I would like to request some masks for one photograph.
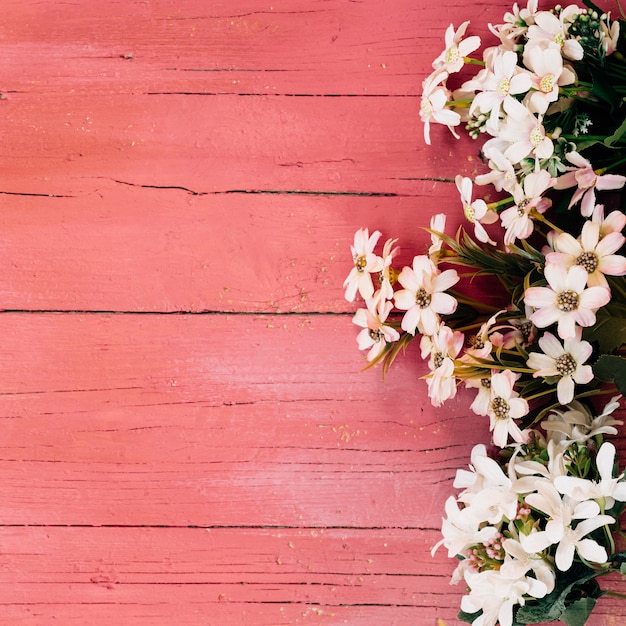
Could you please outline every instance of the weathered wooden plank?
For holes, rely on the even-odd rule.
[[[434,5],[399,0],[383,3],[373,0],[363,2],[307,0],[245,0],[234,3],[200,0],[139,2],[135,1],[105,0],[75,4],[42,3],[31,0],[5,0],[0,25],[3,35],[3,60],[11,70],[1,88],[6,91],[64,92],[69,91],[102,95],[114,92],[141,93],[159,91],[273,94],[349,94],[418,95],[422,78],[441,45],[447,24],[482,15],[488,4],[470,5],[457,1]],[[484,34],[487,26],[477,19],[476,28]]]
[[[418,98],[327,98],[104,94],[96,98],[87,95],[19,93],[0,103],[4,118],[1,127],[6,148],[0,155],[1,192],[73,196],[86,191],[97,196],[98,188],[113,180],[127,185],[183,188],[197,194],[245,190],[412,194],[416,178],[454,177],[460,170],[475,171],[479,145],[466,139],[461,146],[445,128],[441,128],[439,145],[428,148],[423,141]],[[456,149],[462,158],[450,158]]]
[[[449,232],[454,233],[461,214],[456,186],[434,181],[414,181],[411,196],[378,197],[337,195],[255,194],[211,194],[196,196],[180,189],[144,189],[113,182],[94,180],[91,192],[84,191],[71,198],[46,198],[5,194],[0,211],[0,249],[7,262],[0,275],[0,306],[5,309],[125,311],[173,311],[354,312],[357,305],[345,302],[342,285],[352,265],[349,246],[358,227],[382,230],[384,237],[400,237],[401,256],[397,263],[410,263],[413,255],[425,252],[431,237],[424,231],[430,214],[445,208],[450,211]]]
[[[6,369],[0,401],[4,435],[0,449],[0,469],[5,487],[0,519],[11,524],[252,525],[392,527],[437,528],[455,468],[466,464],[471,444],[487,432],[485,422],[466,419],[466,402],[452,402],[443,414],[433,413],[418,376],[424,367],[408,357],[385,383],[377,371],[362,372],[349,317],[218,315],[62,315],[6,314],[2,316],[4,336],[0,358]]]
[[[4,618],[20,624],[38,623],[55,618],[65,624],[85,623],[94,619],[103,626],[132,619],[147,623],[166,623],[167,618],[178,624],[293,624],[377,624],[435,624],[438,618],[452,625],[463,587],[448,584],[452,561],[430,556],[428,546],[438,540],[434,532],[400,529],[358,530],[354,529],[172,528],[24,528],[0,527],[0,536],[6,547],[0,556],[0,602]],[[620,606],[603,598],[594,616],[597,626],[616,624],[610,617]]]

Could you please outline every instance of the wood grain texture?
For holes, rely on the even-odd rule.
[[[470,19],[480,35],[510,7],[507,3],[322,0],[110,0],[67,2],[4,0],[0,17],[1,78],[0,121],[4,149],[0,153],[0,323],[0,477],[0,625],[275,626],[448,626],[455,624],[462,587],[447,584],[454,565],[442,551],[431,557],[455,469],[468,464],[471,445],[487,439],[487,423],[468,416],[469,397],[462,391],[440,411],[430,406],[421,377],[425,370],[413,345],[384,382],[378,369],[363,371],[351,318],[355,306],[343,300],[342,282],[350,267],[349,248],[355,229],[365,226],[401,240],[403,263],[429,244],[424,228],[433,213],[450,212],[450,233],[459,222],[455,174],[479,172],[478,144],[434,129],[435,147],[425,147],[419,122],[419,90],[448,24]],[[623,605],[602,597],[594,616],[594,626],[624,626]]]

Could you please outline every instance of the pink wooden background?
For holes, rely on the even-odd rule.
[[[433,130],[438,146],[426,149],[418,116],[420,85],[441,45],[445,26],[470,18],[481,35],[488,21],[498,22],[510,4],[453,0],[84,0],[76,1],[3,0],[0,15],[0,120],[2,136],[0,155],[0,421],[0,625],[204,625],[437,626],[455,624],[462,587],[447,584],[454,564],[442,552],[430,557],[455,469],[467,463],[472,445],[487,438],[486,424],[469,417],[467,394],[434,411],[418,378],[425,370],[413,349],[384,383],[378,370],[365,371],[341,285],[350,267],[349,246],[355,229],[366,226],[400,238],[405,262],[428,242],[423,227],[433,212],[458,208],[452,176],[478,168],[477,146]],[[626,624],[626,605],[602,598],[591,625]]]

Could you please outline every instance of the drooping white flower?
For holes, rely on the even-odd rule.
[[[526,239],[531,235],[534,229],[534,222],[532,218],[532,212],[543,213],[551,206],[552,201],[543,194],[553,185],[554,181],[547,170],[539,170],[530,174],[524,178],[523,186],[516,185],[513,190],[515,205],[502,211],[500,217],[502,225],[505,229],[504,242],[508,246],[518,239]]]
[[[430,123],[433,122],[446,125],[457,140],[459,136],[453,128],[461,123],[461,117],[459,113],[450,109],[446,105],[450,97],[450,92],[444,84],[448,76],[447,72],[443,70],[437,70],[423,82],[420,112],[420,117],[424,125],[424,139],[426,144],[430,146]]]
[[[393,286],[397,278],[396,274],[392,267],[393,259],[399,254],[400,249],[394,246],[398,239],[388,239],[385,243],[383,248],[381,262],[382,267],[379,274],[380,294],[383,299],[392,300],[394,293]]]
[[[487,205],[483,199],[477,199],[472,201],[472,190],[473,184],[470,178],[457,175],[455,179],[455,183],[459,192],[465,217],[474,227],[474,233],[476,238],[481,242],[496,245],[494,241],[489,236],[483,225],[494,223],[498,218],[497,213],[490,211]]]
[[[597,435],[605,434],[614,435],[618,432],[616,426],[623,426],[623,421],[612,418],[612,413],[619,408],[619,400],[622,396],[615,396],[604,408],[600,415],[595,416],[579,401],[570,402],[564,409],[553,409],[548,416],[541,424],[542,428],[547,432],[550,441],[554,441],[562,447],[566,447],[574,442],[583,443]]]
[[[442,323],[436,333],[432,336],[424,335],[420,343],[422,358],[428,358],[428,365],[431,373],[426,376],[428,387],[428,395],[433,406],[440,406],[447,400],[453,398],[456,394],[455,360],[462,348],[464,340],[463,332],[454,331],[448,326]]]
[[[626,183],[626,176],[611,174],[600,174],[595,171],[590,161],[585,158],[577,152],[571,151],[566,154],[566,159],[575,167],[570,167],[566,173],[558,177],[554,187],[558,190],[577,187],[569,203],[569,208],[581,201],[581,215],[588,217],[592,215],[596,202],[596,190],[601,191],[621,189]]]
[[[393,308],[392,302],[385,300],[380,296],[377,298],[371,298],[366,300],[367,309],[358,309],[353,318],[353,323],[358,326],[363,327],[357,336],[357,342],[360,350],[368,350],[367,360],[372,361],[378,357],[383,351],[388,343],[394,342],[399,339],[399,332],[385,323],[389,314]]]
[[[490,526],[480,528],[474,518],[468,516],[465,508],[460,508],[455,498],[451,496],[445,501],[445,516],[442,520],[442,539],[430,550],[433,555],[441,545],[448,549],[448,556],[452,558],[463,553],[470,547],[494,537],[498,534],[497,528]]]
[[[380,272],[382,268],[382,259],[373,253],[373,251],[381,235],[380,231],[376,231],[370,236],[368,228],[363,228],[356,231],[351,249],[354,266],[350,272],[343,285],[345,289],[345,298],[350,302],[354,301],[357,292],[365,299],[373,297],[374,292],[374,287],[371,274]]]

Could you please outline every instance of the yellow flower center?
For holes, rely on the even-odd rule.
[[[549,74],[542,77],[539,84],[540,91],[544,93],[549,93],[553,90],[554,86],[555,79],[554,75]]]
[[[467,219],[470,223],[474,223],[475,221],[475,209],[469,204],[465,204],[464,207],[464,214]]]
[[[449,63],[455,63],[460,57],[459,51],[456,45],[453,46],[447,50],[446,55],[446,62]]]
[[[510,81],[506,78],[501,78],[497,84],[496,90],[499,96],[504,97],[509,94],[510,88]]]
[[[422,98],[420,109],[421,113],[426,117],[428,117],[432,114],[434,110],[432,105],[429,100],[430,99],[424,98]]]
[[[529,138],[532,145],[536,148],[541,144],[544,138],[544,135],[542,131],[539,126],[535,126],[531,132]]]

